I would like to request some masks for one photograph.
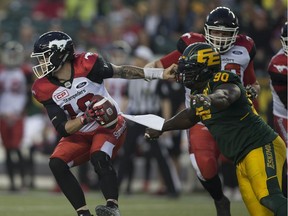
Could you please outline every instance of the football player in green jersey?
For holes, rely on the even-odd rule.
[[[249,99],[246,91],[237,75],[228,71],[220,71],[221,59],[217,49],[206,43],[194,43],[187,47],[179,59],[176,80],[191,88],[191,104],[190,108],[185,109],[170,119],[165,121],[161,131],[154,130],[150,128],[146,129],[145,137],[149,139],[154,139],[159,137],[163,132],[172,130],[183,129],[188,129],[200,121],[208,128],[216,141],[222,154],[233,161],[236,166],[237,176],[242,197],[251,216],[286,216],[287,212],[287,199],[283,196],[280,185],[282,185],[282,169],[286,159],[285,143],[262,119],[257,113],[253,107],[251,100]]]

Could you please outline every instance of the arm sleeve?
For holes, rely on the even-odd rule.
[[[244,75],[243,82],[244,86],[251,84],[250,85],[255,83],[256,81],[256,76],[254,70],[254,65],[253,60],[251,60],[248,65],[244,73]]]
[[[99,56],[96,61],[87,77],[91,80],[98,83],[102,83],[103,81],[103,79],[110,78],[113,76],[114,72],[111,64],[105,60],[101,57]]]
[[[249,55],[251,60],[249,61],[253,61],[254,58],[256,54],[256,46],[253,40],[251,39],[253,42],[253,44],[251,41],[252,47],[251,45],[251,50],[249,51]]]
[[[271,79],[271,83],[276,93],[277,94],[281,101],[285,106],[287,109],[287,78],[285,74],[276,73],[269,71],[269,72]]]
[[[254,84],[256,81],[256,76],[254,70],[254,58],[256,54],[256,47],[254,42],[251,38],[247,37],[250,39],[248,40],[250,49],[249,52],[250,61],[245,71],[244,70],[244,75],[243,82],[244,86]]]
[[[168,68],[171,64],[175,63],[176,65],[178,62],[178,60],[181,55],[182,54],[178,51],[176,50],[172,52],[161,58],[160,60],[163,66],[163,68]]]
[[[59,134],[60,136],[65,137],[71,135],[69,134],[68,134],[65,128],[65,125],[68,120],[64,111],[56,104],[51,100],[43,102],[43,104],[46,109],[48,115],[54,127]]]

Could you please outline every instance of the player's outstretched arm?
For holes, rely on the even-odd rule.
[[[195,109],[191,108],[186,108],[168,120],[164,121],[166,122],[164,123],[161,131],[159,131],[149,128],[146,129],[145,134],[145,138],[150,139],[157,139],[163,132],[167,131],[176,130],[180,130],[187,129],[193,126],[198,122],[200,121],[199,117],[197,115],[196,117]]]
[[[166,69],[158,68],[142,68],[130,65],[117,66],[112,64],[113,69],[114,73],[113,78],[133,79],[174,79],[175,77],[175,73],[177,69],[177,65],[175,64],[171,65],[170,67]]]
[[[210,94],[207,96],[210,100],[210,104],[220,110],[226,109],[227,108],[240,97],[241,93],[241,91],[239,87],[235,84],[229,83],[228,83],[220,85],[212,94]],[[191,98],[192,100],[194,99],[192,98]]]
[[[200,118],[197,116],[196,115],[195,109],[191,108],[186,108],[168,120],[166,120],[162,128],[162,132],[174,130],[180,130],[187,129],[193,126],[198,122],[200,121]]]

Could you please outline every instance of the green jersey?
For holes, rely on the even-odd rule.
[[[229,83],[236,84],[241,90],[241,95],[238,100],[237,100],[226,109],[220,110],[212,106],[208,109],[201,107],[196,107],[196,113],[200,118],[202,123],[204,123],[216,141],[220,150],[223,155],[232,160],[236,164],[248,153],[253,149],[260,147],[274,140],[277,135],[263,120],[257,113],[253,107],[251,100],[246,96],[246,91],[239,78],[236,74],[226,71],[222,71],[215,74],[209,81],[203,92],[204,95],[212,94],[216,87],[222,84]]]

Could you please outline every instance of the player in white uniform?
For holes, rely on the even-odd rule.
[[[148,64],[147,67],[151,67],[168,68],[172,63],[177,63],[179,58],[187,46],[196,42],[207,42],[219,49],[221,56],[221,69],[231,71],[239,75],[243,83],[249,90],[251,97],[256,97],[257,93],[260,89],[254,73],[253,59],[256,52],[254,41],[247,36],[238,33],[239,26],[237,17],[229,8],[223,7],[218,7],[211,11],[206,20],[204,29],[205,35],[192,32],[183,34],[178,41],[176,50],[155,61]],[[210,194],[214,200],[217,211],[217,216],[230,216],[230,201],[224,196],[220,179],[218,175],[218,160],[220,153],[215,141],[209,131],[204,125],[199,123],[190,129],[188,133],[190,159],[193,166],[196,171],[198,178],[204,187]],[[194,91],[192,86],[186,87],[186,106],[190,107],[190,94]]]
[[[17,190],[15,183],[16,164],[19,165],[20,173],[23,187],[25,185],[24,180],[25,176],[24,169],[24,159],[21,152],[21,147],[24,130],[23,124],[24,124],[25,111],[27,100],[27,81],[21,66],[23,64],[24,56],[24,50],[22,45],[15,41],[10,41],[5,44],[1,54],[1,58],[3,66],[0,70],[0,131],[2,139],[2,143],[4,146],[6,153],[6,167],[10,182],[10,190]],[[14,160],[16,154],[18,158],[18,162]]]
[[[288,46],[287,27],[288,23],[286,22],[282,29],[281,36],[282,48],[272,58],[268,66],[268,70],[271,80],[270,84],[273,98],[273,105],[274,125],[276,130],[284,141],[285,141],[287,146],[288,141],[287,134],[288,133],[287,126],[287,81],[288,68],[287,64],[288,50]]]
[[[288,136],[287,138],[288,130],[288,126],[287,128],[288,123],[287,119],[288,114],[287,109],[287,89],[288,59],[288,38],[287,34],[288,28],[288,22],[286,22],[281,30],[281,39],[282,47],[272,58],[270,62],[268,67],[268,71],[270,76],[270,85],[272,93],[273,103],[274,128],[276,131],[286,143],[286,149],[288,155],[288,147],[287,149],[288,141]],[[283,179],[283,191],[285,196],[287,197],[287,166],[286,168],[286,172],[283,172],[285,175]]]
[[[70,170],[70,167],[76,166],[84,163],[90,160],[99,178],[100,184],[100,188],[107,202],[106,205],[100,205],[95,208],[96,215],[101,216],[119,216],[117,178],[116,173],[111,161],[115,156],[125,139],[126,135],[126,120],[120,115],[118,115],[118,121],[113,129],[103,127],[98,124],[98,120],[105,121],[102,117],[101,107],[92,107],[97,101],[90,101],[94,95],[101,95],[106,97],[113,102],[119,111],[118,106],[107,91],[104,85],[104,79],[109,78],[139,79],[142,78],[174,78],[175,74],[170,74],[169,70],[164,70],[161,76],[152,69],[149,70],[137,67],[127,65],[123,66],[117,66],[107,62],[96,53],[87,52],[75,55],[73,42],[70,36],[62,32],[53,31],[42,34],[34,45],[34,50],[30,57],[38,59],[39,64],[33,67],[33,70],[38,79],[33,83],[32,92],[34,97],[43,104],[52,123],[59,134],[62,137],[51,156],[49,164],[51,170],[59,186],[79,216],[90,216],[91,214],[86,204],[85,197],[83,192],[78,182]]]

